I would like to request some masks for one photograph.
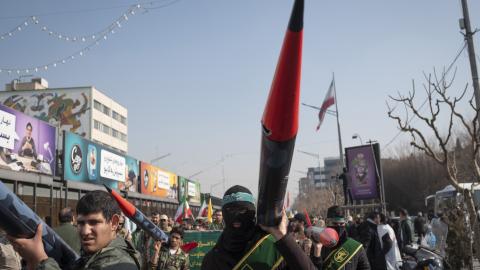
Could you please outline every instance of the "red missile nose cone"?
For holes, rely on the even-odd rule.
[[[117,202],[123,213],[129,217],[130,217],[134,216],[136,211],[136,207],[128,201],[121,196],[121,195],[104,184],[104,185],[107,190],[113,197]]]
[[[277,141],[284,141],[292,139],[296,135],[298,128],[298,118],[300,91],[301,67],[303,32],[303,22],[304,0],[296,0],[293,9],[288,28],[284,40],[271,88],[263,116],[262,121],[264,133],[269,139]]]

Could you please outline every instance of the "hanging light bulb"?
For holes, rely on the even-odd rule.
[[[73,54],[70,58],[73,60],[75,57]]]
[[[123,16],[125,21],[128,21],[128,17],[125,13]]]
[[[20,72],[20,70],[16,70],[16,73],[19,74]]]
[[[23,30],[22,29],[21,26],[17,27],[18,32],[19,31]]]
[[[34,69],[36,73],[37,71],[38,73],[38,68],[37,67]]]
[[[2,69],[0,69],[0,73],[2,73]]]
[[[48,70],[48,66],[46,64],[44,67],[45,70]]]
[[[28,22],[26,20],[24,23],[25,26],[28,26]]]
[[[62,61],[62,64],[65,64],[66,62],[66,60],[64,58]]]
[[[42,31],[46,31],[47,29],[46,25],[45,27],[44,25],[42,28]]]
[[[1,40],[5,40],[3,39],[6,37],[2,36],[0,38]]]
[[[29,69],[27,69],[26,68],[25,73],[29,73]]]
[[[103,39],[106,40],[107,38],[106,34],[105,36],[104,34]]]
[[[81,56],[83,56],[83,52],[82,51],[78,54]]]
[[[12,33],[10,32],[7,34],[10,36],[12,36]]]
[[[53,31],[51,31],[50,30],[49,35],[53,35]]]
[[[75,42],[77,41],[77,37],[73,37],[72,41]]]
[[[10,70],[8,70],[8,72],[10,75],[12,71]]]
[[[95,35],[92,35],[92,39],[95,39]]]
[[[86,41],[85,37],[83,37],[81,38],[82,42],[85,42]]]
[[[62,35],[60,33],[58,36],[59,39],[62,39]]]

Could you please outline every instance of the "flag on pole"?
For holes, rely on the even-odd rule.
[[[198,217],[207,217],[207,209],[208,211],[207,206],[206,200],[203,200],[201,207],[199,211]]]
[[[335,104],[335,92],[334,81],[333,78],[327,93],[320,109],[318,117],[319,117],[319,123],[317,126],[316,130],[318,131],[324,119],[326,113],[329,107]]]
[[[186,200],[184,200],[179,206],[177,210],[174,218],[176,223],[182,224],[183,219],[186,218],[193,218],[193,215],[191,210]]]
[[[209,200],[207,212],[207,221],[210,223],[214,222],[213,221],[212,217],[213,213],[213,209],[211,199],[210,197]]]

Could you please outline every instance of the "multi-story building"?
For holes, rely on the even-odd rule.
[[[337,181],[338,177],[342,172],[342,168],[341,161],[339,157],[328,157],[324,158],[324,176],[326,181],[329,182],[333,182]]]
[[[122,153],[127,153],[128,149],[128,126],[127,117],[128,113],[127,109],[92,86],[60,88],[49,88],[47,80],[40,78],[35,78],[28,82],[22,82],[14,81],[6,86],[5,91],[0,91],[0,103],[34,117],[50,123],[52,125],[57,127],[59,140],[57,144],[61,149],[61,134],[63,130],[77,133],[87,139],[107,146]]]

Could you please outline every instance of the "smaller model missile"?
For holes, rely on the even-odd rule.
[[[154,239],[158,241],[168,241],[168,235],[157,226],[149,219],[137,208],[131,203],[122,197],[121,195],[110,188],[108,186],[104,185],[108,192],[114,197],[125,216],[127,217]]]
[[[38,226],[41,222],[43,228],[42,237],[45,252],[50,257],[57,261],[59,265],[62,269],[69,269],[79,257],[77,253],[67,244],[63,240],[58,234],[54,231],[20,199],[4,185],[4,183],[0,181],[0,227],[9,235],[16,238],[30,238],[34,237]]]

